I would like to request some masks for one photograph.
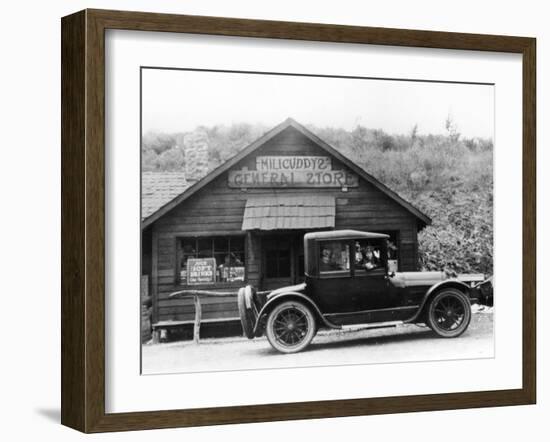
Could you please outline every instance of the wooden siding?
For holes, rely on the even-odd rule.
[[[243,234],[241,229],[246,201],[249,196],[273,194],[273,189],[231,189],[227,184],[227,172],[153,223],[152,248],[153,262],[152,289],[155,302],[153,321],[178,320],[192,320],[194,312],[192,300],[170,300],[167,295],[183,287],[176,283],[176,243],[178,237],[206,234],[217,235]],[[336,229],[352,229],[378,231],[399,231],[400,270],[414,270],[416,266],[417,219],[407,210],[369,183],[360,179],[359,186],[344,192],[340,189],[276,189],[277,194],[306,195],[312,192],[334,196],[336,201]],[[325,151],[293,128],[289,128],[270,140],[252,155],[244,159],[235,169],[245,167],[254,169],[256,155],[326,155]],[[246,272],[247,282],[256,286],[260,284],[261,254],[259,237],[249,233],[246,237]],[[203,319],[238,317],[236,298],[212,298],[203,300]],[[345,169],[341,163],[333,158],[333,169]],[[219,290],[225,291],[238,289],[225,286]]]
[[[150,276],[152,271],[152,261],[151,263],[152,255],[152,231],[150,227],[146,227],[142,232],[141,249],[141,254],[142,258],[141,263],[141,274]]]

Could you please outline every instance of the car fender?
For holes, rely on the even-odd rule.
[[[403,322],[411,323],[409,322],[415,322],[419,317],[423,311],[425,306],[432,294],[443,288],[456,288],[460,290],[465,292],[469,298],[470,288],[466,283],[455,279],[447,279],[439,282],[430,287],[425,294],[419,307],[415,314],[409,319]]]
[[[340,326],[333,324],[325,318],[316,304],[308,297],[301,293],[297,292],[284,292],[273,297],[269,299],[266,303],[261,309],[256,320],[256,323],[254,327],[254,334],[257,336],[258,329],[262,318],[270,309],[280,302],[284,301],[285,299],[294,300],[298,299],[298,300],[302,301],[313,309],[317,317],[319,317],[324,324],[325,325],[330,328],[341,328]]]

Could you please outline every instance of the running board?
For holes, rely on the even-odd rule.
[[[343,330],[352,330],[369,329],[378,328],[395,327],[404,324],[404,321],[389,321],[385,322],[373,323],[360,324],[342,325],[341,328]]]

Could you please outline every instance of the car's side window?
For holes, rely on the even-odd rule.
[[[321,241],[319,244],[319,266],[320,274],[326,276],[334,275],[335,276],[350,275],[350,247],[348,242],[343,240],[333,240],[331,241]]]
[[[356,275],[365,274],[383,270],[384,266],[382,251],[383,250],[379,242],[374,240],[361,239],[354,241],[354,270]]]

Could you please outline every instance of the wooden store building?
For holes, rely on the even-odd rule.
[[[314,230],[352,229],[390,234],[391,239],[392,263],[397,271],[417,270],[417,233],[432,220],[296,121],[287,119],[219,167],[197,181],[187,181],[183,173],[144,173],[142,181],[142,273],[152,300],[152,324],[158,326],[192,324],[195,310],[192,299],[168,299],[169,294],[187,288],[227,291],[234,291],[248,283],[265,290],[301,282],[304,277],[303,235]],[[239,324],[236,297],[201,299],[203,324]]]

